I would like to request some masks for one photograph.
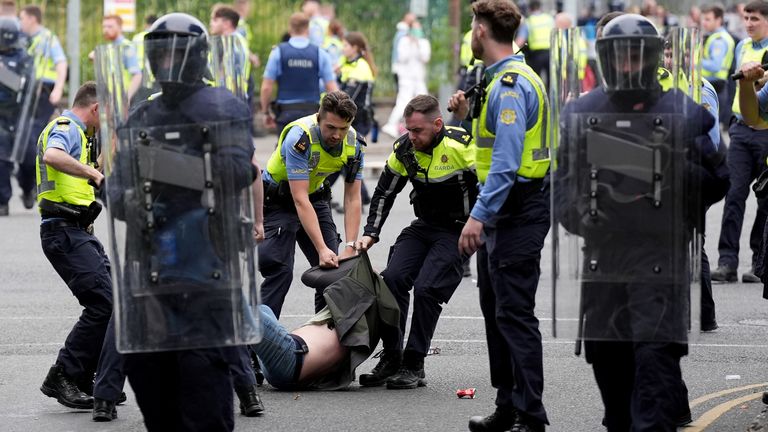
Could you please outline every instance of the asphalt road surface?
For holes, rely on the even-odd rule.
[[[265,385],[261,392],[267,410],[261,418],[245,418],[236,413],[236,430],[289,431],[465,431],[469,416],[493,412],[494,391],[490,384],[484,328],[474,278],[465,278],[450,303],[446,304],[432,344],[441,352],[426,358],[427,386],[414,390],[388,390],[384,388],[361,388],[354,382],[346,392],[282,392]],[[11,215],[0,220],[0,431],[143,431],[142,418],[128,385],[129,401],[118,408],[119,418],[111,423],[92,423],[89,412],[67,409],[39,392],[40,385],[80,310],[75,299],[46,260],[40,248],[37,210],[24,210],[18,197],[11,200]],[[690,355],[683,359],[683,373],[689,388],[694,424],[685,431],[744,431],[764,408],[759,396],[768,386],[768,315],[761,285],[737,283],[714,285],[719,330],[698,336],[691,344]],[[541,280],[537,296],[537,312],[544,337],[545,403],[551,423],[550,431],[588,432],[601,430],[602,404],[591,370],[582,357],[575,357],[573,341],[552,338],[551,305],[551,251],[549,241],[543,252]],[[309,317],[313,309],[313,291],[300,285],[298,276],[309,267],[299,251],[296,262],[294,282],[283,309],[283,322],[287,327],[298,326]],[[370,252],[375,268],[384,269],[389,245],[412,218],[406,190],[399,197],[380,241]],[[711,262],[717,263],[717,239],[723,204],[711,208],[707,222],[708,242],[706,246]],[[740,273],[748,270],[751,258],[747,238],[755,212],[754,198],[750,198],[743,235]],[[381,166],[390,146],[383,142],[370,145],[367,158],[370,167]],[[264,163],[275,141],[273,137],[258,140],[259,159]],[[474,399],[457,399],[455,390],[470,387],[478,389]],[[97,225],[97,235],[106,243],[106,221],[103,215]],[[371,192],[376,183],[375,172],[368,169],[366,180]],[[368,360],[357,372],[367,372],[377,360]]]

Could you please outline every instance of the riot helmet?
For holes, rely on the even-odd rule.
[[[145,38],[145,52],[152,72],[156,80],[166,92],[168,87],[189,86],[196,87],[200,85],[208,67],[208,34],[203,23],[189,14],[181,13],[170,13],[159,18],[150,28]]]
[[[645,17],[635,14],[624,14],[610,21],[602,30],[602,34],[596,43],[598,58],[598,65],[601,73],[602,85],[606,92],[613,95],[644,99],[655,94],[660,90],[657,75],[657,71],[661,60],[664,42],[655,26]]]
[[[4,17],[0,19],[0,51],[10,51],[19,48],[20,32],[21,32],[19,23],[15,19]]]

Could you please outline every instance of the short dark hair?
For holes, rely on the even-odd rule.
[[[764,1],[760,0],[754,0],[747,4],[744,8],[744,13],[758,13],[768,18],[768,3]]]
[[[408,118],[415,113],[420,113],[427,116],[436,118],[440,116],[440,108],[438,100],[434,96],[428,95],[419,95],[410,100],[404,110],[404,117]]]
[[[492,39],[501,43],[512,44],[522,19],[521,14],[517,6],[511,0],[481,0],[472,4],[472,9],[476,19],[484,22],[489,26],[490,34]]]
[[[529,6],[530,10],[535,11],[541,8],[543,6],[542,5],[541,1],[537,0],[532,0],[531,2],[530,0]]]
[[[29,5],[22,8],[21,12],[23,12],[27,15],[33,17],[37,20],[38,23],[42,23],[42,13],[41,8],[35,5]]]
[[[73,107],[82,108],[87,108],[93,104],[98,102],[97,93],[97,87],[95,81],[87,81],[79,88],[75,96]]]
[[[145,17],[145,24],[151,26],[158,18],[156,14],[150,14]]]
[[[239,13],[234,9],[228,6],[224,5],[220,5],[214,9],[214,13],[213,14],[214,18],[222,18],[225,20],[230,22],[233,28],[237,28],[240,18]]]
[[[353,100],[344,91],[334,91],[326,94],[322,99],[319,114],[319,118],[324,118],[326,113],[332,113],[348,121],[352,121],[357,113],[357,107]]]
[[[625,12],[619,11],[612,11],[614,12],[609,12],[603,15],[598,21],[595,26],[598,36],[601,32],[602,28],[606,26],[609,22],[618,17],[625,14]]]
[[[701,14],[712,13],[716,20],[717,19],[722,19],[724,16],[724,11],[722,7],[718,5],[709,5],[701,9]]]

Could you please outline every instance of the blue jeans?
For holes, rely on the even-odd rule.
[[[251,347],[257,355],[266,380],[274,387],[280,389],[289,389],[296,386],[297,382],[296,370],[297,366],[297,342],[284,326],[279,323],[275,315],[269,307],[263,304],[258,307],[263,333],[261,342]]]

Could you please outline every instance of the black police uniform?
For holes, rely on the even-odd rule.
[[[18,118],[21,107],[17,92],[13,90],[0,85],[0,145],[9,149],[13,147],[17,132]],[[24,197],[34,197],[35,185],[35,152],[37,135],[33,135],[30,143],[24,143],[25,147],[24,158],[20,164],[17,173],[17,180],[22,191]],[[32,59],[24,49],[10,45],[0,51],[0,62],[4,68],[20,76],[25,76],[32,72],[33,65]],[[12,196],[11,177],[14,163],[0,160],[0,207],[5,207]],[[7,29],[4,22],[0,27],[0,36],[3,44],[15,44],[13,37],[14,33],[17,41],[19,37],[19,29]],[[32,91],[27,88],[21,91]],[[25,207],[29,204],[25,199]],[[36,131],[42,130],[41,126]],[[10,22],[14,25],[18,24]]]
[[[150,430],[230,430],[234,427],[233,412],[231,364],[239,365],[241,361],[240,348],[234,347],[216,348],[126,355],[125,369],[145,419],[145,423]],[[248,106],[223,89],[206,87],[201,84],[194,93],[179,100],[177,106],[166,105],[162,97],[139,105],[128,119],[128,127],[133,124],[149,127],[170,124],[190,124],[221,121],[234,118],[248,117]],[[230,154],[227,166],[241,178],[246,178],[245,184],[253,180],[251,154]],[[196,202],[181,193],[175,193],[176,197],[169,199],[169,205],[175,201],[180,207],[185,202]],[[186,143],[191,146],[201,146],[202,142]],[[229,147],[237,152],[241,149]]]
[[[592,364],[605,407],[605,416],[603,423],[609,431],[644,430],[651,431],[672,430],[683,410],[680,402],[687,399],[680,369],[680,358],[688,352],[687,345],[682,343],[644,341],[643,337],[651,332],[665,332],[661,325],[672,316],[680,316],[687,312],[688,304],[660,304],[658,293],[666,290],[660,285],[602,283],[592,282],[583,286],[586,321],[584,332],[586,360]],[[691,167],[701,175],[700,189],[703,193],[703,203],[710,203],[722,197],[723,184],[727,184],[728,174],[721,155],[717,153],[707,134],[715,121],[709,113],[677,90],[662,93],[657,100],[651,98],[644,104],[622,104],[599,88],[569,104],[563,114],[563,118],[572,113],[607,113],[626,112],[674,114],[677,108],[687,103],[686,112],[692,113],[683,138],[690,150],[702,155],[704,165]],[[620,268],[628,274],[648,266],[656,258],[632,251],[658,250],[658,239],[633,236],[625,238],[605,236],[591,238],[585,233],[585,249],[602,258],[600,264],[604,268]],[[607,329],[594,327],[607,321],[615,322],[622,327],[618,331],[632,332],[638,340],[616,342],[588,340],[605,333]],[[627,299],[623,304],[631,303],[637,306],[632,310],[615,310],[605,303],[607,298],[616,298],[616,292],[627,291]],[[557,194],[558,209],[576,209],[575,198]],[[577,222],[578,215],[560,218],[573,221],[574,225],[565,227],[572,232],[581,232]],[[564,143],[570,142],[567,128],[561,128]],[[570,166],[562,157],[558,164],[561,170]],[[693,211],[703,213],[703,208]]]
[[[242,362],[244,347],[219,347],[125,355],[125,372],[134,390],[148,430],[165,431],[230,431],[234,428],[231,367]],[[202,80],[205,64],[204,58],[193,52],[181,78],[187,82],[160,82],[164,93],[158,97],[141,103],[132,110],[125,126],[127,130],[133,127],[160,127],[165,125],[206,124],[251,117],[248,106],[225,89],[206,86]],[[226,173],[233,184],[227,186],[239,190],[251,184],[256,174],[251,162],[252,148],[249,142],[222,142],[213,128],[206,139],[213,147],[211,164],[218,170]],[[206,42],[204,26],[197,20],[185,14],[170,14],[157,20],[147,35],[147,40],[160,40],[178,37],[193,44],[188,50],[203,50]],[[200,207],[200,192],[171,185],[158,184],[153,186],[154,206],[169,219]],[[175,313],[179,332],[190,331],[197,314],[205,314],[209,305],[200,303],[194,293],[186,297],[186,304],[166,305],[169,313]],[[201,135],[183,140],[184,151],[194,155],[202,154],[204,143]],[[154,70],[164,66],[152,63],[153,55],[162,58],[166,48],[156,42],[156,54],[147,49],[147,55]],[[126,162],[132,160],[130,155],[117,159]],[[218,330],[200,328],[199,331],[211,331],[213,335]],[[210,307],[221,307],[232,299],[222,300],[223,304]],[[110,193],[120,193],[119,188],[114,190],[110,187]],[[222,323],[210,323],[216,326],[228,327]],[[180,145],[177,140],[165,145]],[[238,211],[228,208],[222,211]],[[247,139],[247,130],[243,137]]]
[[[462,229],[477,198],[477,177],[474,171],[474,148],[470,147],[471,137],[464,129],[447,127],[436,135],[430,149],[431,158],[419,162],[414,154],[413,146],[406,133],[396,141],[393,155],[381,175],[371,202],[370,211],[364,234],[377,239],[397,196],[409,181],[414,186],[410,198],[417,218],[401,232],[390,251],[387,267],[381,274],[397,301],[400,309],[400,328],[382,335],[385,352],[402,351],[411,290],[415,293],[410,333],[403,354],[403,367],[421,376],[418,384],[423,386],[423,366],[442,308],[441,304],[449,301],[463,277],[463,263],[469,258],[460,254],[456,246]],[[394,388],[415,388],[394,378],[387,385]],[[444,148],[450,144],[461,148],[433,153],[438,146]],[[442,174],[440,179],[429,179],[434,174]],[[473,153],[470,158],[464,158],[468,151]],[[389,163],[397,163],[398,167],[392,167]]]

